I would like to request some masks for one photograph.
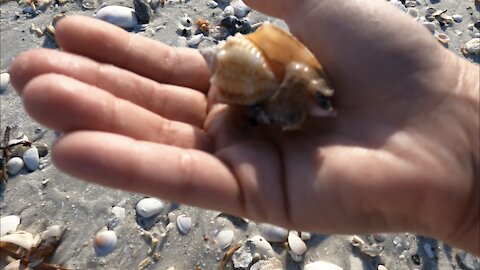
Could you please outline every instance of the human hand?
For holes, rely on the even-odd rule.
[[[309,119],[300,131],[284,132],[268,127],[249,127],[241,125],[242,115],[236,108],[221,104],[207,103],[208,69],[196,50],[172,48],[125,32],[105,23],[81,17],[68,17],[57,23],[56,34],[58,43],[67,52],[36,50],[20,55],[11,68],[12,82],[22,95],[27,110],[37,121],[66,133],[53,148],[53,159],[58,167],[71,175],[103,184],[153,195],[166,199],[219,210],[297,229],[326,233],[363,233],[377,231],[413,231],[435,237],[478,254],[479,199],[478,114],[478,68],[441,47],[422,26],[381,1],[370,1],[367,7],[363,1],[278,1],[274,4],[250,0],[252,7],[286,20],[294,34],[314,52],[326,70],[336,90],[335,106],[339,113],[337,117]]]

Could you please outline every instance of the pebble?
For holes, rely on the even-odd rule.
[[[200,33],[201,34],[194,35],[189,41],[188,39],[187,45],[190,47],[194,47],[198,46],[203,39],[204,39],[204,35]]]
[[[238,0],[230,5],[234,8],[234,15],[239,18],[241,18],[245,17],[250,13],[252,9],[248,6],[241,0]]]
[[[288,230],[285,228],[270,224],[266,223],[259,224],[259,228],[260,232],[265,239],[270,242],[277,243],[286,242],[288,237]]]
[[[192,222],[191,218],[184,214],[182,214],[178,216],[176,220],[177,227],[180,232],[181,233],[185,235],[189,232],[192,226]]]
[[[136,208],[136,214],[144,218],[149,218],[153,216],[158,215],[164,208],[164,204],[161,200],[154,198],[144,198],[137,203]]]
[[[433,252],[432,247],[429,243],[425,243],[423,246],[423,248],[427,256],[431,259],[433,259],[435,256]]]
[[[6,165],[7,171],[10,175],[14,175],[21,171],[21,170],[24,166],[24,162],[22,158],[16,157],[12,157],[14,158],[9,159]]]
[[[223,12],[223,17],[227,17],[232,16],[235,14],[235,10],[233,6],[229,6],[225,7],[225,8]]]
[[[39,166],[39,155],[38,151],[36,147],[31,147],[24,152],[23,156],[23,160],[25,164],[26,167],[31,171],[35,171]]]
[[[100,9],[95,15],[95,17],[102,20],[123,28],[127,29],[132,28],[138,24],[137,18],[135,14],[135,10],[134,9],[123,6],[109,5],[111,6],[106,6]]]
[[[187,47],[188,43],[186,42],[188,42],[186,37],[182,36],[178,37],[178,38],[176,42],[176,47]]]
[[[105,230],[97,233],[94,240],[94,249],[97,255],[100,256],[105,256],[112,252],[116,246],[117,242],[117,237],[115,231],[111,230]]]
[[[0,237],[5,235],[9,233],[14,233],[17,229],[17,228],[20,223],[20,217],[19,217],[15,215],[8,215],[10,216],[5,216],[0,218]]]
[[[0,74],[0,93],[4,92],[7,88],[10,82],[10,74],[6,72]]]

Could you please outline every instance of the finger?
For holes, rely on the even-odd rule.
[[[120,99],[105,91],[63,75],[53,74],[44,74],[33,79],[24,87],[23,96],[26,109],[31,116],[38,121],[54,129],[68,132],[81,129],[98,130],[122,134],[136,139],[164,143],[189,148],[196,148],[206,150],[210,148],[210,142],[208,136],[200,129],[181,122],[171,121],[125,100]]]
[[[203,91],[208,90],[210,73],[203,58],[196,50],[184,48],[174,48],[148,38],[128,33],[120,28],[108,23],[99,20],[81,16],[68,16],[59,21],[56,26],[56,39],[59,45],[67,51],[86,56],[98,61],[112,64],[162,83],[183,86]]]
[[[74,176],[96,182],[100,184],[156,196],[169,200],[234,213],[239,215],[243,214],[240,191],[234,177],[225,165],[211,155],[200,151],[183,149],[171,146],[134,140],[120,135],[97,132],[80,131],[67,134],[56,143],[53,150],[53,159],[57,167]]]
[[[196,91],[182,87],[165,84],[160,84],[131,72],[109,65],[99,63],[84,57],[63,52],[45,49],[38,49],[18,55],[10,70],[13,86],[21,92],[25,85],[33,78],[42,74],[53,73],[62,74],[105,90],[118,97],[132,102],[164,117],[172,120],[186,122],[198,126],[202,126],[206,112],[206,100],[205,95]]]

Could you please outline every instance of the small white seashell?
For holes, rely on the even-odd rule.
[[[153,216],[158,215],[164,208],[164,204],[161,200],[154,198],[144,198],[137,203],[136,207],[136,211],[137,215],[139,215],[144,218],[149,218]]]
[[[186,13],[184,16],[179,19],[180,22],[183,26],[188,27],[192,27],[194,22],[193,21]]]
[[[11,215],[7,216],[1,217],[0,222],[0,237],[10,233],[10,234],[15,232],[16,231],[18,226],[20,223],[20,217],[19,217],[15,215]]]
[[[20,265],[21,260],[19,259],[17,260],[15,260],[11,262],[2,269],[5,270],[20,270],[25,268],[21,268],[21,263]]]
[[[95,15],[95,17],[102,20],[123,28],[132,28],[138,24],[137,18],[135,14],[135,10],[134,9],[122,6],[110,5],[111,6],[106,6],[100,9]]]
[[[298,235],[293,232],[289,232],[288,237],[288,243],[291,250],[296,254],[301,256],[302,255],[306,252],[307,248],[307,247],[305,243]]]
[[[449,43],[450,39],[449,36],[443,33],[437,33],[433,36],[435,36],[439,42],[445,45]]]
[[[472,23],[471,23],[467,25],[467,28],[472,31],[475,29],[475,25]]]
[[[181,36],[177,39],[176,46],[177,47],[187,47],[188,43],[187,42],[187,38],[183,36]]]
[[[456,14],[452,15],[452,17],[455,22],[459,23],[463,21],[463,16],[459,14]]]
[[[24,152],[23,156],[23,160],[25,164],[25,165],[29,170],[30,171],[36,171],[34,170],[38,169],[39,163],[39,156],[38,149],[35,147],[31,147]]]
[[[274,256],[274,252],[272,247],[268,241],[260,235],[256,235],[246,240],[246,245],[251,247],[252,254],[256,254],[256,253],[262,257],[263,258],[269,258]]]
[[[0,242],[4,242],[13,244],[23,248],[27,250],[29,250],[32,248],[34,241],[33,235],[27,232],[23,231],[17,231],[14,233],[5,235],[0,237]]]
[[[263,223],[259,225],[259,229],[262,235],[267,241],[275,243],[278,242],[286,242],[287,240],[288,234],[288,230],[282,227],[270,224],[264,223]]]
[[[357,247],[361,247],[365,246],[366,242],[357,235],[353,235],[350,241],[351,245]]]
[[[303,269],[304,270],[343,270],[343,268],[339,266],[328,262],[322,261],[318,261],[307,264]]]
[[[189,47],[193,47],[198,46],[199,43],[204,39],[204,35],[200,33],[201,34],[194,35],[187,43]]]
[[[223,230],[219,232],[218,233],[215,237],[215,241],[216,245],[219,249],[224,249],[230,246],[233,240],[234,236],[234,232],[231,230]]]
[[[105,256],[112,252],[114,249],[117,243],[117,237],[115,231],[111,230],[105,230],[97,233],[94,240],[94,249],[97,255],[100,256]]]
[[[235,12],[235,11],[234,7],[229,5],[228,7],[227,5],[224,9],[223,13],[223,17],[233,16]]]
[[[236,269],[239,268],[244,269],[242,268],[247,268],[253,260],[253,257],[251,252],[250,249],[245,246],[242,246],[242,247],[235,251],[232,256],[232,260],[233,264]]]
[[[378,265],[377,270],[389,270],[383,265]]]
[[[125,212],[126,212],[125,208],[118,206],[114,206],[113,208],[112,206],[111,213],[120,221],[122,221],[125,217]]]
[[[416,1],[408,0],[406,1],[405,2],[405,6],[408,7],[415,7],[417,5]]]
[[[18,173],[24,166],[24,162],[22,158],[16,157],[12,157],[14,158],[9,159],[6,165],[7,171],[10,175],[14,175]]]
[[[186,234],[189,232],[192,226],[192,222],[191,218],[185,215],[186,214],[182,214],[177,217],[176,222],[178,229],[181,233],[185,235]]]
[[[420,13],[418,9],[411,7],[409,8],[408,8],[406,12],[407,12],[408,16],[409,15],[416,20],[418,20],[420,15]]]
[[[476,55],[480,54],[480,38],[474,38],[470,40],[464,45],[464,49],[467,53]]]
[[[219,6],[217,5],[219,5],[216,1],[212,0],[208,2],[207,5],[208,7],[213,9],[217,7]]]
[[[283,266],[280,260],[279,260],[275,258],[270,258],[267,260],[261,260],[252,265],[249,269],[252,270],[283,270]]]
[[[312,236],[311,233],[307,232],[301,232],[300,234],[300,238],[304,241],[310,240]]]
[[[10,74],[6,72],[0,74],[0,93],[4,92],[7,88],[10,82]]]
[[[234,10],[234,15],[239,18],[242,18],[247,16],[252,9],[248,6],[241,0],[238,0],[231,4]]]

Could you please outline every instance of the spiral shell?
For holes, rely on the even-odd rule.
[[[324,116],[334,111],[329,100],[334,92],[329,83],[320,64],[311,51],[289,33],[271,24],[264,24],[256,32],[247,35],[237,34],[228,38],[225,42],[214,48],[200,50],[213,74],[210,81],[217,90],[217,100],[223,103],[247,106],[260,105],[254,117],[264,123],[281,125],[285,129],[300,127],[307,115]]]

